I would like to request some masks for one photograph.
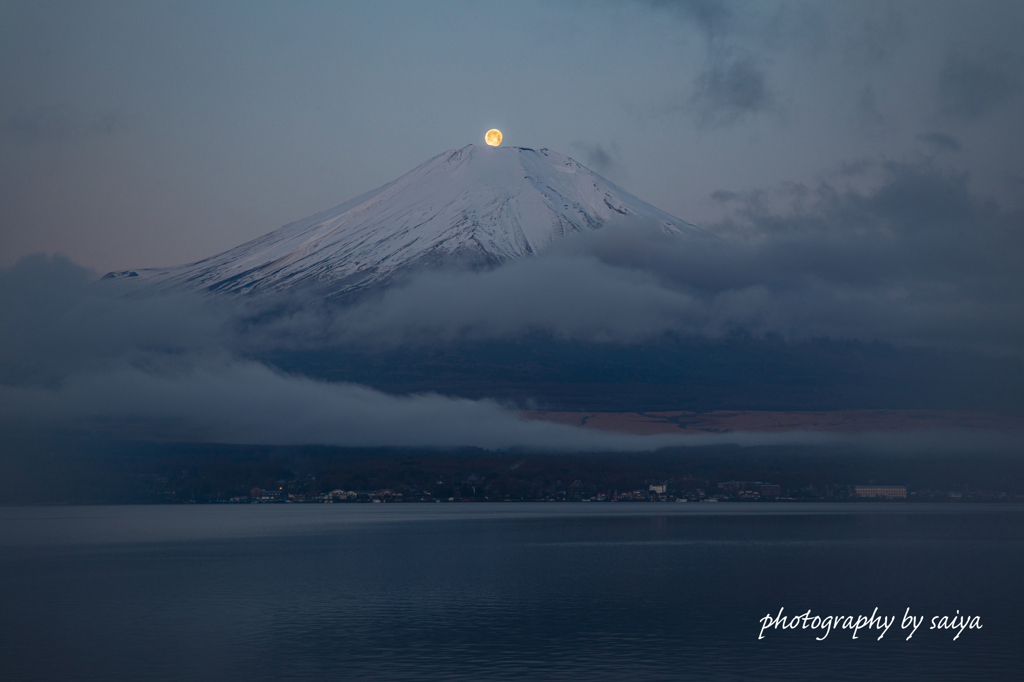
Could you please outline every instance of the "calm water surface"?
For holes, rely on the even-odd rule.
[[[857,680],[870,678],[1020,680],[1024,664],[1024,508],[989,505],[592,504],[305,505],[0,508],[0,680],[606,680]],[[909,642],[898,620],[881,641],[870,632],[834,631],[820,643],[821,631],[770,631],[759,641],[760,619],[784,606],[787,614],[857,615],[913,613],[927,620]],[[983,629],[956,633],[927,629],[932,616],[954,615],[980,615]]]

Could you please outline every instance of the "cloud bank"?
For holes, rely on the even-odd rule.
[[[730,208],[729,218],[708,228],[717,239],[675,239],[648,225],[619,225],[556,243],[541,258],[521,260],[487,272],[426,272],[357,306],[316,316],[314,311],[282,321],[281,337],[367,345],[432,343],[440,340],[509,338],[542,331],[560,338],[594,342],[636,343],[668,331],[715,338],[740,331],[755,335],[774,334],[790,340],[833,338],[1020,355],[1024,340],[1024,214],[971,194],[967,174],[940,167],[929,159],[912,163],[867,162],[847,167],[837,176],[814,187],[787,185],[770,191],[718,192],[715,197]]]
[[[796,340],[823,338],[880,341],[907,346],[933,346],[1019,358],[1024,344],[1024,214],[971,194],[967,176],[927,158],[913,162],[864,162],[848,166],[815,186],[789,185],[771,190],[715,193],[730,210],[729,219],[708,228],[717,236],[700,239],[673,238],[648,225],[617,225],[555,244],[545,254],[484,271],[427,271],[351,305],[335,306],[200,297],[192,295],[132,296],[94,282],[96,275],[61,257],[33,256],[0,273],[0,410],[7,424],[117,429],[126,422],[182,437],[229,442],[308,443],[644,450],[675,444],[722,442],[722,437],[612,435],[554,424],[523,421],[517,412],[491,400],[470,400],[431,394],[398,397],[353,384],[323,382],[279,372],[254,359],[272,349],[335,346],[374,348],[522,337],[537,333],[588,343],[641,344],[667,332],[713,338],[740,332]],[[835,436],[797,434],[778,436],[731,434],[727,442],[825,442]]]

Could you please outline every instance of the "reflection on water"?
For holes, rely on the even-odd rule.
[[[0,667],[6,679],[245,679],[477,680],[482,679],[860,679],[873,676],[943,679],[1019,679],[1024,649],[1018,569],[1024,559],[1024,508],[991,506],[859,505],[460,504],[456,505],[317,505],[19,508],[0,509]],[[771,632],[758,642],[759,618],[782,607],[789,613],[884,614],[980,615],[985,628],[956,634],[920,629],[909,643],[895,625],[882,641],[839,631],[819,643],[809,631]]]

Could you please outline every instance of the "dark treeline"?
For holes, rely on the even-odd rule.
[[[526,409],[577,411],[768,410],[907,409],[963,409],[1015,414],[1024,414],[1024,364],[1014,358],[995,358],[961,352],[897,348],[889,344],[825,340],[789,342],[773,336],[758,338],[739,333],[719,340],[666,334],[655,341],[639,344],[589,343],[556,339],[540,333],[514,340],[468,341],[390,349],[358,350],[344,347],[266,353],[258,358],[283,370],[327,381],[348,381],[399,394],[431,391],[474,399],[487,397],[512,402]]]
[[[308,499],[332,491],[395,491],[405,500],[497,500],[588,499],[665,485],[668,497],[706,498],[728,492],[730,480],[778,485],[780,497],[802,500],[851,500],[851,485],[906,485],[910,500],[1024,500],[1024,457],[1002,454],[912,455],[882,454],[818,446],[723,446],[684,448],[647,453],[584,453],[492,452],[476,449],[348,448],[317,446],[272,446],[104,441],[74,437],[23,433],[5,435],[0,441],[0,504],[96,504],[214,502],[248,498],[254,489],[279,491],[283,498]]]

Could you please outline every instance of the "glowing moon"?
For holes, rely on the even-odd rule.
[[[485,141],[487,145],[494,146],[499,146],[502,141],[502,134],[499,130],[495,129],[490,129],[485,135]]]

